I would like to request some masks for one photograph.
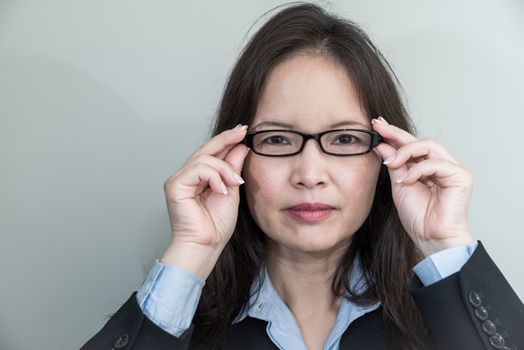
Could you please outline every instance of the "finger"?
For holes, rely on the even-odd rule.
[[[440,187],[448,188],[449,187],[463,187],[471,183],[471,174],[461,167],[454,163],[441,159],[428,159],[414,165],[397,181],[399,181],[405,184],[412,184],[424,176],[429,177],[434,184]]]
[[[379,133],[384,139],[388,144],[392,144],[397,148],[401,146],[418,140],[417,138],[406,131],[399,128],[393,125],[389,124],[382,117],[382,120],[378,119],[372,119],[371,121],[373,130]]]
[[[219,172],[213,171],[208,171],[210,172],[200,173],[199,175],[199,179],[205,184],[206,180],[209,184],[209,186],[215,193],[227,195],[228,193],[227,188]],[[205,187],[204,189],[204,190],[200,192],[205,192]]]
[[[187,164],[187,167],[192,167],[193,164],[202,163],[208,165],[219,172],[223,180],[226,185],[233,186],[237,186],[243,184],[244,180],[240,176],[239,172],[228,162],[220,159],[211,155],[203,154],[194,159],[194,162]],[[244,152],[240,144],[237,148],[241,148],[241,152]],[[239,153],[239,151],[235,149],[235,153]]]
[[[393,146],[386,143],[381,143],[372,150],[380,156],[383,160],[388,158],[395,154],[397,150]],[[403,164],[403,165],[397,168],[387,168],[390,176],[392,188],[393,188],[399,185],[394,181],[404,174],[407,173],[408,169],[407,164]]]
[[[422,177],[418,180],[424,183],[427,187],[432,188],[436,188],[436,184],[428,177]]]
[[[232,168],[237,174],[241,174],[245,158],[251,149],[243,144],[238,144],[228,153],[224,161],[230,164]]]
[[[431,139],[422,139],[399,147],[394,155],[384,161],[384,163],[389,167],[396,168],[402,165],[410,159],[419,159],[421,160],[435,158],[444,159],[457,164],[458,163],[444,148],[441,144]]]
[[[204,144],[199,147],[189,158],[194,158],[199,156],[203,154],[207,154],[215,156],[218,158],[223,159],[226,155],[230,149],[231,149],[237,144],[244,139],[247,128],[247,125],[226,130],[217,135],[213,137],[208,141]]]
[[[218,153],[215,157],[216,157],[223,160],[227,157],[228,153],[236,146],[239,144],[245,144],[244,140],[245,140],[246,135],[244,132],[244,136],[240,142],[230,144],[222,151]]]
[[[227,194],[227,189],[219,172],[208,164],[200,163],[188,168],[169,179],[169,181],[164,185],[166,196],[174,201],[178,201],[194,197],[201,194],[209,187],[215,192],[219,194]]]

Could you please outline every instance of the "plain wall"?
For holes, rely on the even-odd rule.
[[[248,31],[257,18],[282,1],[120,1],[28,1],[0,0],[0,276],[0,349],[75,349],[89,339],[139,286],[155,258],[159,258],[169,242],[170,234],[162,183],[207,138],[227,76],[247,39],[267,17]],[[470,208],[471,233],[481,241],[522,300],[524,295],[522,246],[524,242],[522,224],[523,172],[522,131],[524,127],[524,6],[521,0],[432,1],[360,1],[321,2],[328,8],[361,24],[389,60],[405,91],[407,105],[422,137],[435,138],[475,176],[475,187]]]

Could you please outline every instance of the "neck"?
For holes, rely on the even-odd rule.
[[[267,264],[268,275],[275,289],[283,301],[294,315],[300,314],[313,317],[318,314],[337,313],[342,299],[333,295],[331,285],[335,272],[342,256],[349,246],[346,244],[330,251],[309,253],[290,249],[274,242],[270,242]]]

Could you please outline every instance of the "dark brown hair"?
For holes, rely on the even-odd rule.
[[[362,29],[353,22],[328,13],[320,7],[314,4],[299,2],[285,8],[273,16],[255,33],[241,53],[229,76],[212,133],[212,137],[240,123],[249,125],[255,115],[263,85],[272,67],[300,53],[309,53],[333,60],[346,68],[358,93],[364,111],[369,119],[382,115],[392,124],[414,134],[414,129],[400,97],[400,83],[386,60]],[[361,305],[368,305],[377,301],[381,302],[386,333],[391,343],[401,349],[429,349],[429,333],[419,312],[408,291],[408,285],[413,275],[412,268],[422,257],[402,226],[392,198],[390,180],[386,167],[382,166],[372,207],[365,222],[354,235],[352,242],[339,264],[332,282],[333,295],[342,296],[341,290],[348,290],[350,300]],[[238,313],[248,306],[251,285],[266,257],[267,251],[266,237],[250,215],[243,186],[241,186],[238,220],[234,232],[207,280],[193,321],[195,326],[191,348],[213,349],[219,344],[226,330]],[[359,253],[363,277],[368,287],[358,293],[348,289],[353,260]]]

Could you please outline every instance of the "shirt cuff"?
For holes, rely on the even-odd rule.
[[[173,265],[163,264],[156,258],[154,265],[138,291],[136,295],[138,303],[143,313],[154,323],[172,335],[179,337],[184,331],[190,327],[193,318],[199,301],[202,289],[206,281],[199,276],[191,272]]]
[[[427,257],[417,264],[413,269],[415,273],[421,281],[424,286],[428,286],[459,271],[473,253],[479,243],[476,239],[475,241],[469,244],[446,249],[433,254]]]

